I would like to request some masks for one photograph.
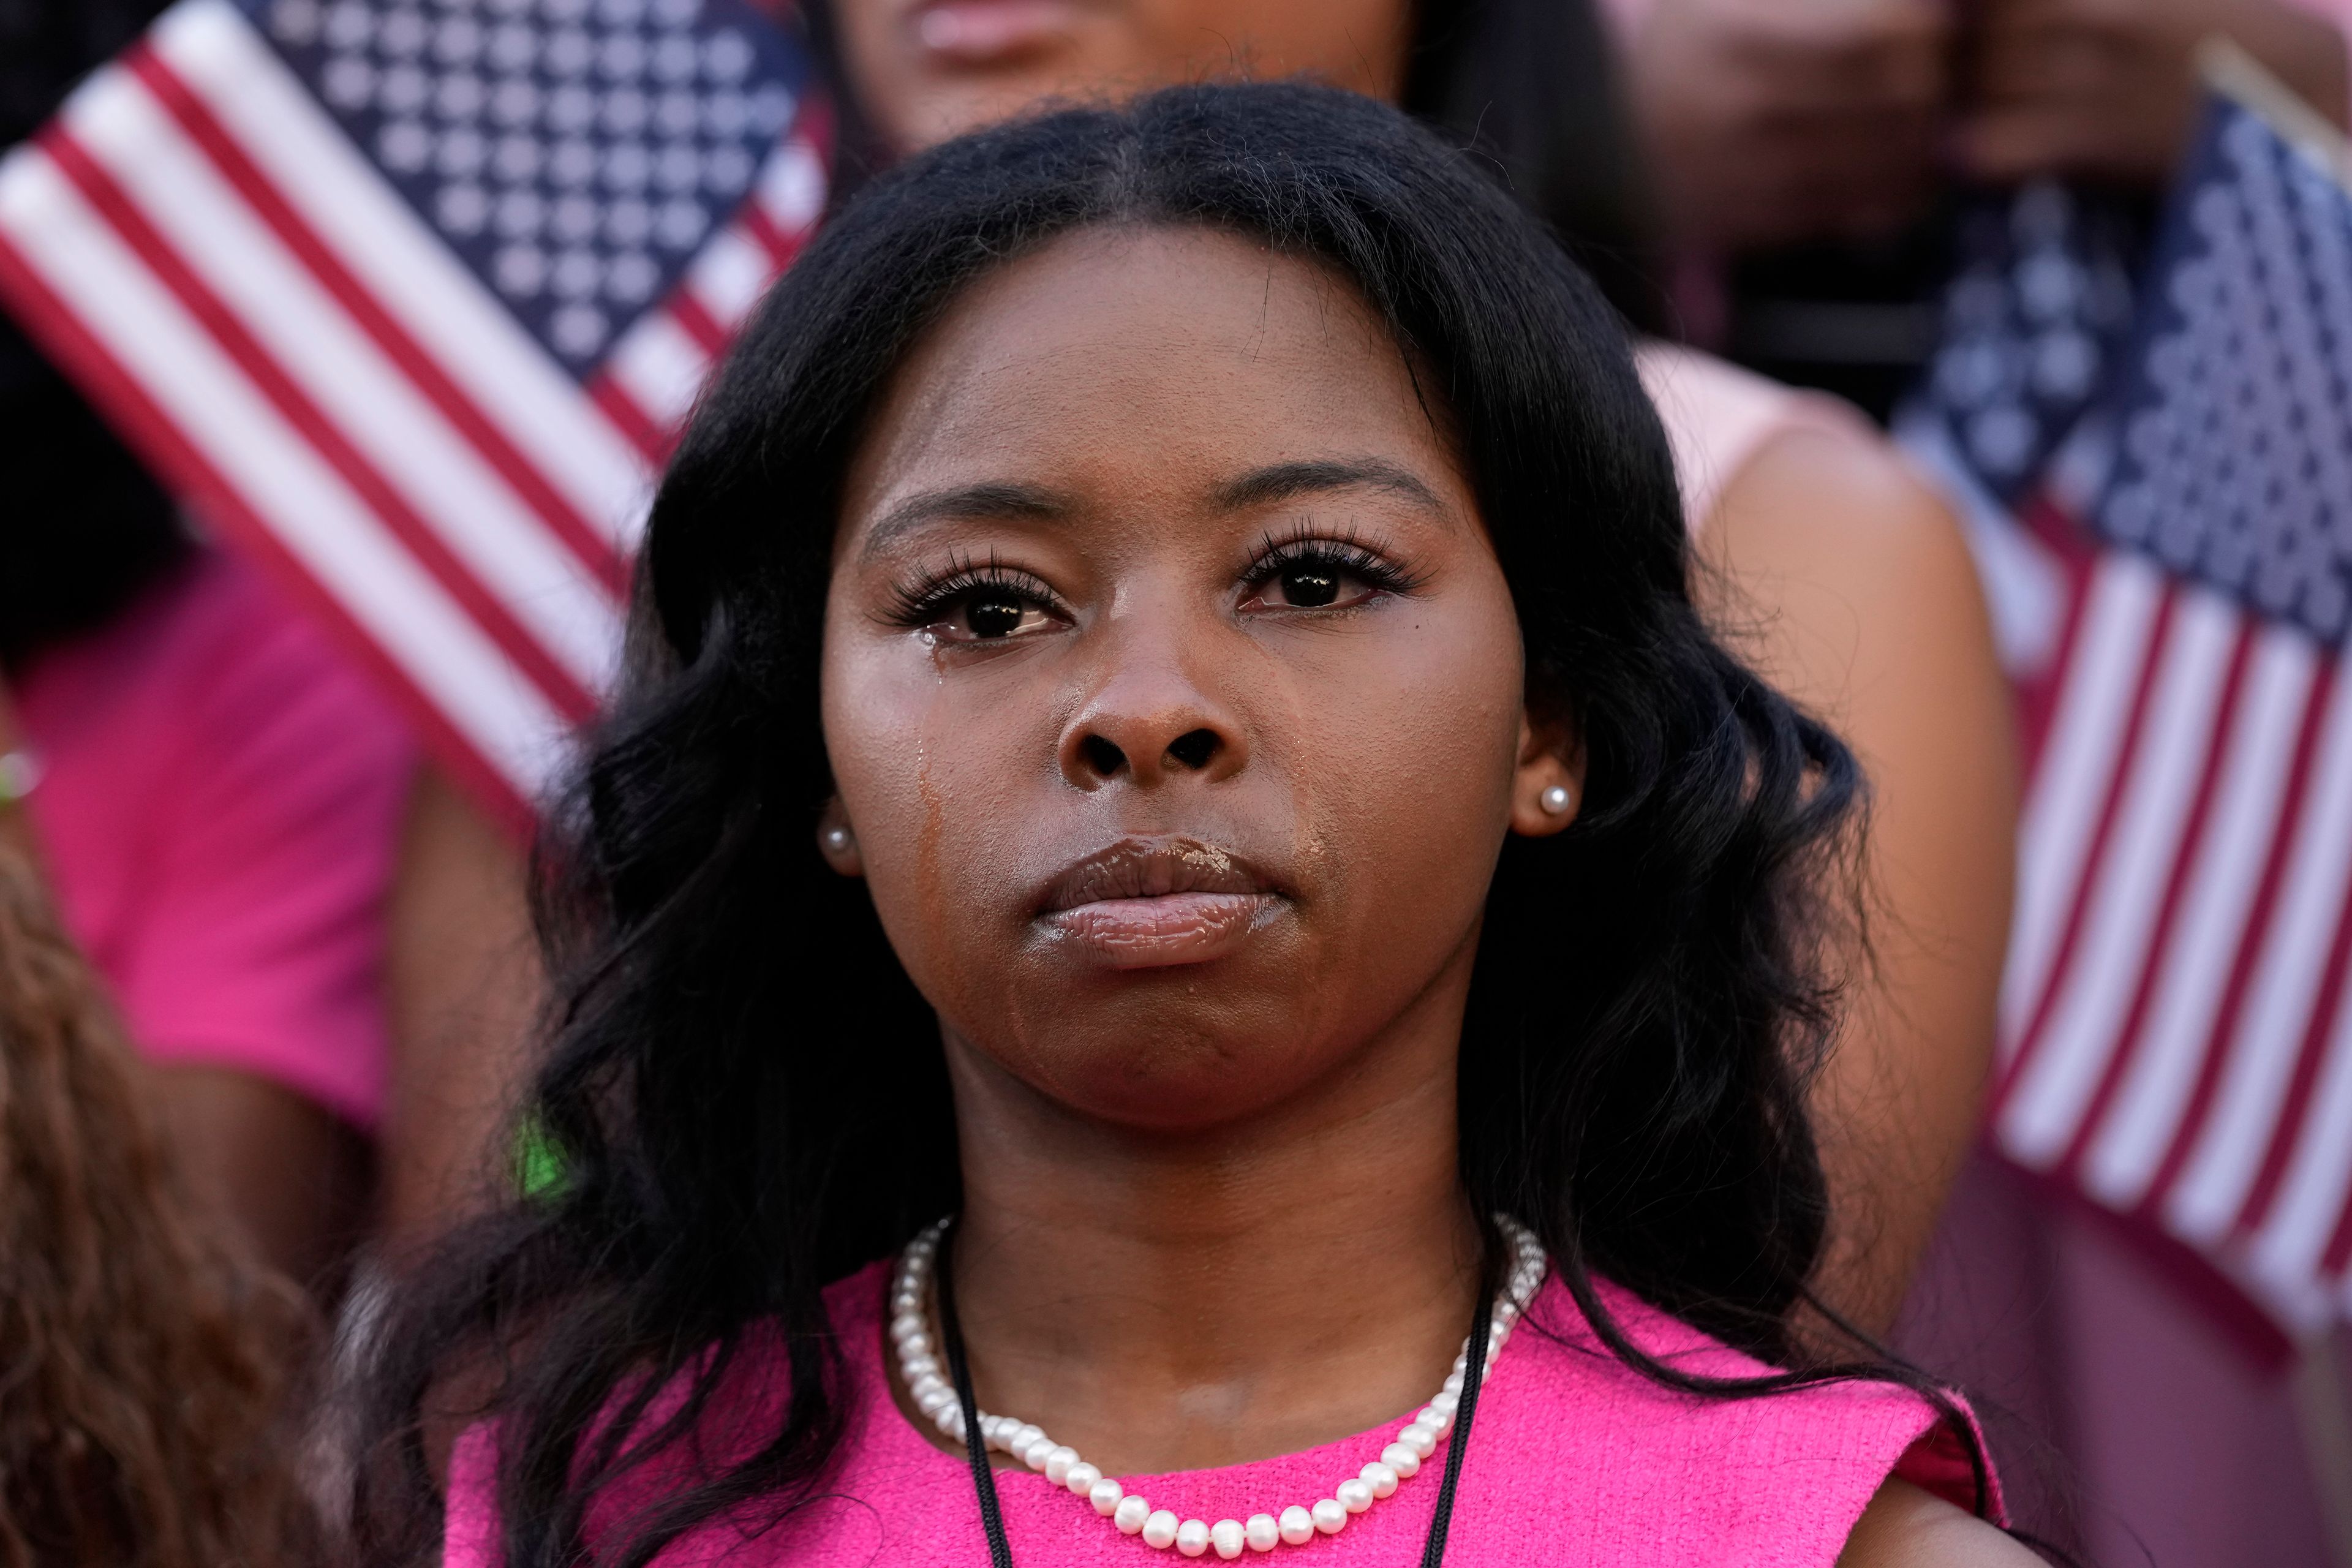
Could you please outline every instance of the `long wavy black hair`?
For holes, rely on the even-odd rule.
[[[1786,1326],[1821,1253],[1827,1203],[1803,1091],[1832,1014],[1823,980],[1824,873],[1849,833],[1861,785],[1848,750],[1712,640],[1692,604],[1685,529],[1667,445],[1611,309],[1533,218],[1461,154],[1393,110],[1330,89],[1269,85],[1171,89],[1120,110],[1074,110],[1006,125],[936,149],[879,177],[830,225],[771,295],[696,414],[654,503],[622,693],[552,827],[543,922],[558,1001],[526,1114],[562,1157],[561,1182],[470,1227],[392,1298],[364,1414],[359,1521],[373,1560],[396,1563],[428,1549],[435,1513],[423,1431],[437,1389],[493,1386],[473,1407],[502,1422],[499,1499],[511,1568],[648,1561],[668,1540],[722,1511],[790,1504],[819,1487],[844,1430],[836,1355],[819,1291],[959,1203],[954,1127],[936,1020],[891,953],[864,889],[824,868],[814,827],[832,787],[818,716],[821,629],[842,479],[880,389],[922,332],[976,279],[1061,236],[1098,226],[1199,226],[1244,237],[1349,279],[1389,328],[1457,453],[1515,597],[1531,701],[1571,725],[1588,757],[1587,805],[1567,833],[1507,843],[1491,889],[1460,1054],[1461,1177],[1480,1211],[1508,1210],[1534,1227],[1614,1352],[1662,1383],[1743,1396],[1854,1368],[1715,1384],[1651,1361],[1617,1331],[1592,1282],[1603,1275],[1722,1339],[1784,1366],[1798,1360]],[[748,1456],[671,1488],[626,1529],[583,1534],[590,1500],[637,1467],[678,1456],[753,1344],[787,1343],[790,1384],[734,1421]]]

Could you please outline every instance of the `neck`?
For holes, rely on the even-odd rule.
[[[1234,1126],[1177,1135],[1110,1127],[1076,1118],[950,1037],[965,1194],[954,1258],[959,1310],[978,1399],[983,1408],[1040,1423],[1113,1475],[1212,1467],[1292,1452],[1367,1429],[1425,1400],[1444,1376],[1474,1310],[1482,1262],[1481,1227],[1458,1179],[1454,1082],[1461,998],[1436,994],[1325,1080]]]

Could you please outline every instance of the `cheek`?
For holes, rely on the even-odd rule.
[[[1402,619],[1396,636],[1381,638],[1377,658],[1352,658],[1346,678],[1314,682],[1319,757],[1302,757],[1306,776],[1325,781],[1313,794],[1317,818],[1309,842],[1349,884],[1347,902],[1353,919],[1376,931],[1419,931],[1436,941],[1482,904],[1494,858],[1507,831],[1522,704],[1521,659],[1513,622],[1496,631],[1490,617],[1433,617],[1408,602],[1389,610]]]
[[[1038,758],[1052,759],[1050,719],[1041,738],[1034,705],[1004,702],[972,710],[971,681],[944,681],[918,644],[859,639],[854,635],[829,641],[824,666],[823,710],[828,757],[845,814],[858,839],[865,879],[891,942],[919,987],[936,997],[940,970],[989,923],[974,919],[1021,858],[1024,792],[1031,787]]]

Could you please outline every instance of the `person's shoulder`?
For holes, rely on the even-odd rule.
[[[1776,416],[1793,405],[1823,410],[1839,410],[1832,419],[1860,419],[1860,416],[1837,400],[1805,392],[1689,345],[1659,339],[1637,339],[1632,347],[1635,367],[1646,391],[1662,405],[1672,404],[1675,412],[1707,417],[1726,413],[1749,418]]]
[[[1889,1479],[1879,1489],[1853,1530],[1838,1559],[1838,1568],[2033,1568],[2043,1561],[2000,1529],[1903,1479]]]
[[[1786,425],[1759,444],[1727,483],[1719,501],[1715,525],[1737,526],[1747,513],[1772,512],[1776,526],[1805,527],[1857,537],[1867,531],[1885,534],[1892,543],[1929,532],[1957,534],[1957,520],[1940,494],[1890,440],[1873,427],[1811,421]]]
[[[1793,434],[1810,437],[1809,445],[1843,450],[1863,460],[1893,458],[1888,444],[1858,410],[1829,395],[1788,386],[1688,346],[1647,339],[1635,344],[1634,363],[1668,437],[1690,526],[1696,535],[1712,531],[1721,503],[1758,458]]]
[[[1700,537],[1702,554],[1718,572],[1723,630],[1735,631],[1746,622],[1778,623],[1782,633],[1823,642],[1832,671],[1851,664],[1853,642],[1878,629],[1903,644],[1927,633],[1955,647],[1990,647],[1981,585],[1965,531],[1940,496],[1888,442],[1874,435],[1865,440],[1833,431],[1806,427],[1784,430],[1759,447],[1724,489]]]

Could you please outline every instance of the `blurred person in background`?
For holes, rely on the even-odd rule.
[[[0,1400],[0,1560],[18,1568],[96,1564],[117,1568],[268,1568],[316,1560],[317,1531],[298,1483],[290,1373],[310,1318],[299,1295],[254,1262],[221,1216],[183,1186],[142,1081],[142,1068],[115,1028],[100,988],[66,939],[5,808],[0,808],[0,1362],[9,1372]]]
[[[411,757],[406,731],[305,619],[241,563],[186,538],[169,511],[100,519],[65,448],[6,455],[15,474],[66,456],[50,516],[19,517],[0,548],[0,745],[21,785],[24,836],[73,936],[100,970],[144,1060],[144,1078],[194,1181],[233,1211],[264,1255],[296,1279],[322,1285],[365,1226],[371,1178],[368,1136],[379,1114],[386,1044],[381,984],[383,910]],[[26,427],[10,424],[0,446],[16,449]]]
[[[381,1114],[387,1044],[382,993],[384,908],[414,753],[404,726],[302,614],[246,566],[191,537],[173,506],[64,381],[13,329],[0,323],[0,466],[12,486],[8,527],[0,535],[0,754],[9,758],[7,795],[24,794],[16,824],[70,933],[105,979],[190,1180],[233,1213],[266,1258],[299,1280],[327,1283],[367,1218],[371,1134]],[[0,145],[30,134],[81,75],[129,42],[160,5],[42,3],[0,9]]]
[[[2160,191],[2192,130],[2201,93],[2190,56],[2207,36],[2229,36],[2325,115],[2344,121],[2347,78],[2347,0],[1604,0],[1676,268],[1678,314],[1695,335],[1773,374],[1840,391],[1883,417],[1935,348],[1949,237],[1942,219],[1957,182],[2001,186],[2042,175],[2081,177],[2146,197]]]

